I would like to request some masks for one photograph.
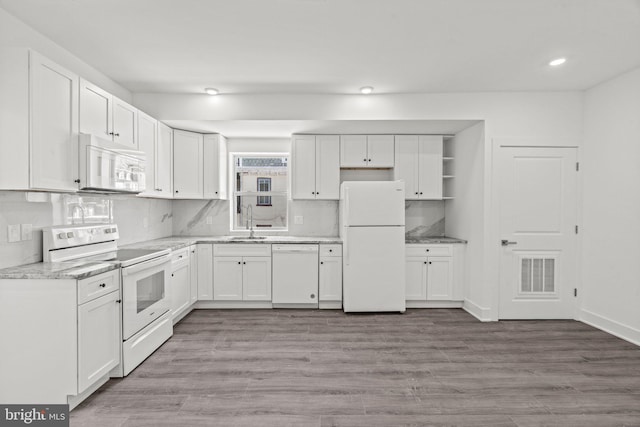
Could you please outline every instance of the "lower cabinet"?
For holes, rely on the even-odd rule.
[[[197,300],[202,301],[209,301],[213,300],[213,244],[197,244],[196,252],[197,264]]]
[[[171,302],[171,308],[172,318],[175,323],[187,309],[191,304],[191,278],[190,251],[189,247],[174,252],[172,255],[171,280],[170,288]]]
[[[418,303],[410,306],[417,306],[422,302],[458,302],[463,300],[463,279],[462,275],[463,245],[449,245],[441,244],[433,245],[407,244],[406,249],[406,301]]]
[[[221,244],[213,246],[213,301],[271,301],[271,244]]]
[[[320,245],[319,270],[319,308],[330,308],[337,309],[342,308],[342,245],[332,245],[324,244]]]
[[[197,245],[191,245],[189,248],[190,272],[190,304],[194,304],[198,299],[198,264],[197,249]]]

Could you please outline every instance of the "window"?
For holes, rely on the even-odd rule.
[[[233,155],[234,166],[233,171],[234,193],[232,211],[234,231],[248,229],[250,218],[254,230],[266,229],[273,230],[287,230],[288,172],[288,157],[280,154],[244,153]]]
[[[261,178],[257,178],[257,192],[271,192],[271,178],[259,177]],[[272,206],[271,200],[271,196],[257,196],[256,206]]]

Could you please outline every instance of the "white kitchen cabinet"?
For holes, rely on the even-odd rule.
[[[120,326],[119,291],[115,291],[78,306],[78,392],[82,393],[94,383],[107,374],[120,363]]]
[[[102,138],[111,140],[129,149],[138,149],[137,120],[138,111],[135,107],[116,97],[85,79],[80,79],[80,103],[79,110],[80,132],[95,135]]]
[[[155,192],[159,197],[166,198],[173,198],[173,130],[163,123],[158,122],[157,129],[157,141],[155,153],[155,174],[154,178],[155,186]]]
[[[202,199],[203,195],[203,134],[179,130],[173,130],[173,188],[174,192],[173,197],[176,199]]]
[[[271,301],[271,245],[265,244],[222,244],[213,246],[213,277],[214,301]]]
[[[190,253],[189,248],[185,248],[179,250],[172,254],[171,278],[170,287],[172,320],[175,324],[181,317],[181,316],[190,305],[191,301],[190,293],[191,289]]]
[[[336,245],[320,244],[319,271],[319,308],[333,308],[338,309],[342,307],[342,245]]]
[[[78,176],[78,103],[77,98],[78,76],[68,71],[42,56],[32,51],[30,58],[31,147],[30,154],[31,162],[30,167],[31,183],[30,187],[36,189],[74,191],[78,188],[75,182]],[[18,141],[12,141],[17,145]]]
[[[340,141],[338,135],[294,135],[292,141],[292,199],[339,200],[340,171]]]
[[[463,272],[464,248],[463,244],[448,245],[444,244],[429,245],[421,244],[407,244],[406,249],[406,301],[419,305],[411,305],[418,308],[420,303],[456,302],[463,300],[464,278]]]
[[[443,137],[431,135],[396,135],[395,140],[395,158],[394,179],[405,181],[405,199],[410,200],[438,200],[443,198]]]
[[[343,168],[394,168],[394,137],[391,135],[340,135],[340,166]]]
[[[191,245],[189,248],[190,274],[190,305],[196,302],[198,298],[198,266],[197,245]]]
[[[0,52],[0,189],[13,190],[25,190],[76,191],[78,174],[78,77],[74,74],[35,52],[24,48],[13,48],[1,47]]]
[[[213,292],[214,288],[213,283],[214,278],[213,275],[213,244],[198,244],[196,252],[197,258],[197,300],[213,300],[214,296]]]
[[[227,168],[228,164],[227,155],[227,142],[224,136],[217,134],[205,134],[203,140],[203,198],[208,199],[214,199],[227,200]]]
[[[137,116],[138,120],[138,140],[139,150],[144,152],[146,156],[145,175],[145,191],[138,195],[142,197],[156,197],[158,193],[156,183],[156,155],[157,133],[157,120],[146,114],[140,111]]]

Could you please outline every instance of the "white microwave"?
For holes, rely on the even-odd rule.
[[[79,189],[87,191],[131,193],[139,193],[145,191],[145,178],[146,156],[144,152],[124,148],[116,143],[88,134],[80,134],[79,151]]]

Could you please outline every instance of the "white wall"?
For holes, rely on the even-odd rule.
[[[0,7],[0,47],[22,47],[31,48],[71,71],[90,81],[127,102],[131,102],[132,95],[129,91],[115,82],[111,79],[68,51],[13,16]]]
[[[582,278],[581,303],[581,318],[585,321],[636,343],[640,345],[640,68],[588,90],[585,95],[584,107],[585,129],[581,161],[583,176],[583,223],[581,273]]]
[[[484,319],[488,319],[489,315],[485,307],[475,302],[483,299],[481,292],[483,287],[476,281],[484,276],[485,260],[484,244],[486,237],[484,204],[485,198],[483,178],[485,173],[484,154],[485,147],[484,130],[484,123],[479,123],[457,134],[452,140],[446,142],[447,154],[455,158],[451,166],[455,178],[451,180],[448,189],[455,199],[445,201],[445,232],[447,236],[457,237],[467,240],[465,259],[465,309]]]

